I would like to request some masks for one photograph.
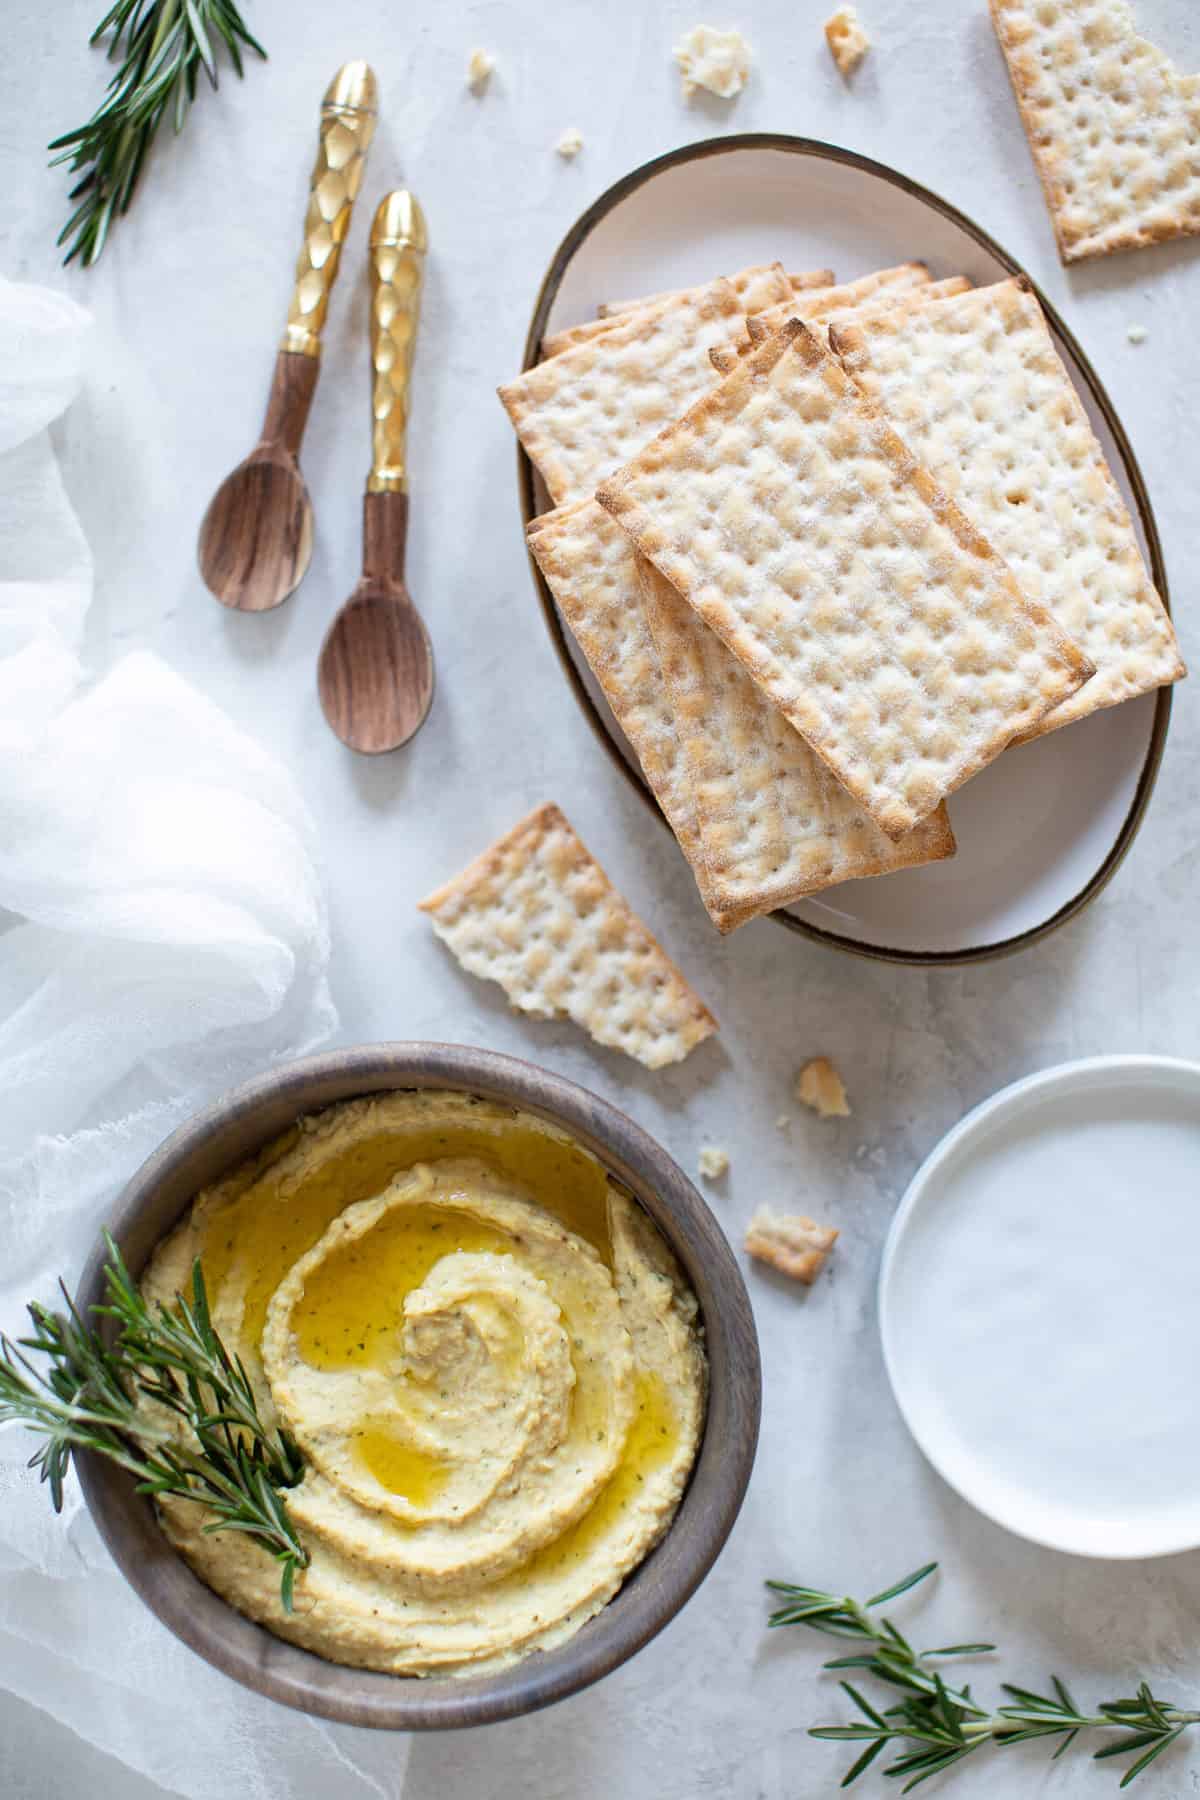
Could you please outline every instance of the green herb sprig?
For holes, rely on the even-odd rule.
[[[204,1530],[246,1532],[280,1564],[282,1606],[292,1611],[295,1574],[310,1561],[282,1495],[302,1479],[305,1464],[288,1432],[264,1424],[244,1365],[229,1353],[213,1326],[199,1259],[193,1266],[190,1299],[179,1295],[171,1307],[143,1299],[112,1237],[106,1232],[105,1303],[92,1310],[115,1321],[112,1345],[84,1321],[62,1284],[64,1312],[31,1303],[32,1332],[15,1342],[0,1334],[0,1425],[18,1421],[45,1440],[30,1461],[48,1484],[55,1511],[62,1510],[64,1482],[74,1450],[88,1449],[130,1471],[141,1493],[196,1501],[213,1515]],[[177,1416],[184,1430],[155,1412],[158,1406]],[[35,1367],[33,1357],[47,1358],[44,1368]]]
[[[72,173],[84,171],[69,196],[76,203],[56,243],[69,246],[64,262],[79,258],[84,267],[95,263],[101,254],[114,219],[128,209],[148,151],[165,116],[170,115],[177,135],[194,100],[201,70],[214,89],[219,81],[214,45],[224,44],[238,77],[243,74],[242,47],[265,59],[266,52],[249,31],[233,0],[117,0],[88,40],[93,48],[107,35],[109,60],[119,63],[99,108],[87,123],[51,142],[51,167],[66,163]]]
[[[990,1643],[962,1643],[917,1652],[889,1619],[871,1613],[912,1589],[936,1570],[931,1562],[865,1602],[772,1580],[766,1586],[786,1600],[769,1618],[770,1627],[801,1625],[863,1645],[857,1652],[824,1663],[829,1671],[860,1670],[901,1691],[901,1700],[880,1710],[845,1679],[839,1683],[862,1718],[850,1724],[817,1726],[808,1732],[814,1738],[865,1746],[840,1783],[845,1789],[892,1744],[902,1751],[884,1770],[886,1776],[904,1780],[903,1793],[984,1749],[1002,1748],[1037,1738],[1060,1739],[1053,1757],[1062,1755],[1081,1732],[1101,1730],[1120,1734],[1093,1753],[1097,1760],[1134,1755],[1119,1784],[1124,1789],[1190,1727],[1200,1722],[1200,1714],[1157,1699],[1144,1681],[1133,1698],[1101,1703],[1094,1712],[1082,1712],[1059,1677],[1051,1677],[1051,1696],[1003,1682],[1010,1703],[991,1709],[975,1699],[969,1686],[949,1686],[935,1665],[941,1659],[990,1653],[996,1648]]]

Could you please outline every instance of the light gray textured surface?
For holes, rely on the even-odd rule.
[[[511,436],[491,389],[515,370],[537,280],[563,230],[607,183],[656,152],[718,130],[778,129],[826,137],[880,157],[946,194],[1027,263],[1092,356],[1127,426],[1159,514],[1184,652],[1200,658],[1193,591],[1200,552],[1194,429],[1200,406],[1200,242],[1180,244],[1063,273],[982,0],[862,0],[877,45],[852,89],[838,79],[820,37],[828,0],[738,9],[757,67],[740,101],[681,103],[669,48],[703,8],[504,0],[416,9],[352,0],[327,11],[256,0],[247,9],[273,60],[203,100],[183,139],[161,147],[150,183],[94,274],[60,276],[52,250],[67,184],[44,170],[43,141],[90,110],[104,73],[84,44],[98,7],[11,0],[0,80],[1,264],[9,275],[66,284],[100,320],[94,376],[63,431],[64,471],[97,555],[94,664],[147,641],[290,761],[323,828],[335,928],[334,981],[347,1041],[404,1035],[465,1039],[538,1059],[621,1103],[693,1168],[702,1141],[723,1143],[733,1162],[713,1204],[735,1238],[758,1200],[811,1211],[843,1229],[829,1275],[808,1295],[752,1275],[767,1376],[764,1433],[753,1489],[728,1551],[685,1615],[621,1674],[548,1714],[482,1733],[413,1743],[402,1800],[517,1800],[522,1795],[801,1800],[833,1792],[843,1759],[801,1729],[840,1708],[816,1677],[816,1639],[766,1640],[760,1579],[772,1573],[865,1590],[936,1554],[946,1565],[939,1592],[920,1607],[921,1637],[986,1633],[1005,1646],[1004,1673],[1036,1682],[1054,1668],[1095,1699],[1154,1669],[1177,1698],[1200,1691],[1200,1554],[1156,1564],[1099,1567],[1028,1547],[974,1516],[928,1471],[905,1435],[885,1386],[872,1314],[876,1260],[890,1214],[914,1166],[963,1110],[1015,1076],[1067,1057],[1117,1049],[1197,1055],[1196,883],[1200,867],[1200,736],[1194,687],[1180,689],[1158,794],[1134,851],[1098,904],[1073,925],[1021,959],[960,972],[899,970],[831,954],[760,922],[719,944],[672,847],[597,748],[562,679],[533,601],[517,517]],[[654,1076],[560,1028],[513,1018],[497,992],[461,976],[413,908],[416,900],[541,798],[555,798],[719,1014],[723,1035],[678,1070]],[[359,495],[369,456],[362,272],[369,198],[404,179],[422,196],[433,240],[412,427],[414,524],[409,577],[438,649],[439,693],[428,727],[401,757],[358,763],[330,738],[317,707],[312,670],[324,624],[357,575]],[[195,528],[210,490],[255,437],[286,301],[320,92],[340,60],[366,54],[380,74],[384,113],[338,291],[304,460],[319,520],[313,569],[293,602],[267,619],[229,616],[211,602],[194,571]],[[24,1709],[0,1705],[0,1787],[24,1800],[152,1793]],[[1108,1793],[1113,1779],[1078,1755],[1053,1766],[1025,1751],[953,1778],[955,1792],[1008,1796]],[[802,1060],[830,1053],[847,1076],[855,1117],[774,1128]],[[1140,0],[1139,18],[1187,67],[1200,68],[1200,20],[1192,0]],[[1195,1793],[1200,1779],[1179,1756],[1138,1784],[1146,1796]],[[494,50],[498,72],[482,100],[464,90],[465,56],[476,43]],[[586,147],[572,165],[552,151],[564,126],[580,127]]]

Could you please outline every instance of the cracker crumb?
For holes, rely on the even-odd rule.
[[[570,160],[579,154],[584,142],[582,134],[577,128],[572,127],[563,131],[556,144],[555,148],[558,155],[565,160]]]
[[[849,77],[861,62],[870,46],[871,41],[859,18],[856,5],[847,5],[839,8],[825,23],[824,30],[827,44],[842,77]]]
[[[700,87],[722,99],[732,99],[742,91],[749,76],[751,61],[750,47],[738,30],[721,31],[706,25],[698,25],[680,39],[674,48],[674,56],[681,69],[683,98],[689,101]]]
[[[791,1115],[787,1114],[782,1114],[776,1117],[775,1128],[779,1131],[785,1131],[790,1127],[791,1121]]]
[[[470,52],[467,67],[467,85],[472,92],[478,95],[482,94],[487,87],[495,67],[495,59],[490,53],[480,47]]]
[[[839,1234],[835,1228],[824,1226],[803,1215],[777,1214],[767,1205],[758,1208],[751,1219],[744,1240],[744,1247],[750,1255],[795,1280],[811,1285],[821,1270]]]
[[[850,1116],[851,1110],[842,1078],[830,1060],[819,1056],[807,1063],[797,1076],[795,1090],[797,1099],[824,1118]]]
[[[1148,333],[1144,326],[1135,324],[1128,327],[1127,336],[1129,342],[1136,345],[1144,343],[1147,339]]]
[[[729,1168],[729,1156],[723,1149],[716,1147],[703,1147],[699,1153],[698,1164],[700,1176],[707,1180],[716,1180],[723,1176]]]

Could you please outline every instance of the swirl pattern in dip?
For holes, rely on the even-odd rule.
[[[247,1366],[265,1412],[286,1424],[306,1457],[306,1477],[287,1499],[312,1561],[297,1580],[294,1613],[281,1612],[275,1564],[252,1542],[233,1533],[205,1534],[203,1511],[185,1502],[163,1503],[164,1530],[210,1586],[275,1632],[337,1661],[403,1674],[480,1673],[563,1641],[607,1602],[672,1521],[703,1429],[706,1372],[694,1296],[652,1222],[580,1146],[548,1125],[508,1108],[454,1093],[407,1093],[348,1103],[315,1116],[197,1200],[184,1222],[157,1251],[142,1287],[169,1301],[201,1256],[216,1328]]]

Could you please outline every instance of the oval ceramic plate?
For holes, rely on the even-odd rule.
[[[1099,1558],[1149,1557],[1200,1547],[1200,1307],[1196,1302],[1196,1270],[1200,1263],[1200,1065],[1162,1058],[1113,1056],[1060,1066],[1014,1084],[973,1111],[941,1142],[914,1178],[893,1221],[882,1263],[879,1304],[883,1353],[895,1396],[912,1434],[934,1467],[965,1499],[1002,1526],[1049,1547]]]
[[[560,246],[539,294],[526,345],[525,367],[536,361],[544,333],[592,317],[599,302],[675,287],[776,257],[795,269],[832,266],[841,280],[903,260],[924,259],[936,276],[963,272],[979,286],[1021,272],[1017,263],[970,220],[926,189],[865,157],[810,140],[759,134],[695,144],[648,164],[612,187],[577,221]],[[978,960],[1027,946],[1081,909],[1110,878],[1136,833],[1160,760],[1170,709],[1169,688],[1104,712],[1002,757],[949,801],[959,854],[938,865],[839,886],[774,916],[801,933],[847,950],[917,964]],[[1137,523],[1154,582],[1165,599],[1166,580],[1154,519],[1136,461],[1106,394],[1079,347],[1041,295],[1054,336]],[[621,768],[654,808],[635,761],[535,567],[534,573],[548,625],[578,699]],[[526,521],[550,504],[523,453],[519,459],[521,503]]]

